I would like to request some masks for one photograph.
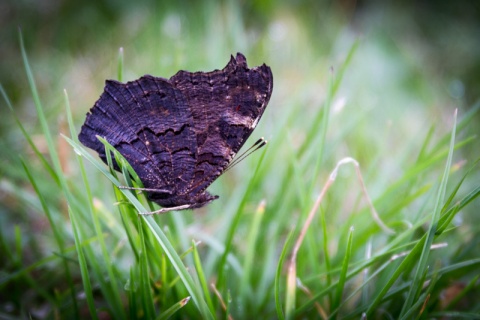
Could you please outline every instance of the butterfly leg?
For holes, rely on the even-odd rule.
[[[187,205],[182,205],[174,207],[164,208],[162,208],[158,210],[150,212],[139,212],[140,215],[148,215],[161,214],[172,211],[185,210],[190,208],[193,206],[190,204],[185,204]]]

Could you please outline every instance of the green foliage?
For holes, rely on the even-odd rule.
[[[219,6],[212,2],[179,11],[179,7],[165,7],[159,12],[137,11],[141,16],[136,34],[120,27],[115,37],[123,47],[115,61],[116,49],[112,41],[97,50],[110,50],[109,57],[97,57],[108,67],[93,68],[95,93],[80,100],[72,82],[67,82],[63,97],[38,84],[43,75],[34,60],[29,61],[22,39],[19,44],[36,117],[31,124],[11,102],[5,89],[0,89],[14,126],[3,142],[1,191],[4,195],[0,228],[0,313],[6,317],[41,318],[189,319],[246,318],[389,318],[476,317],[480,311],[477,304],[480,230],[475,222],[480,192],[478,173],[478,139],[473,131],[480,103],[456,114],[446,108],[427,108],[448,97],[425,77],[403,87],[411,61],[384,44],[384,38],[374,36],[361,40],[333,19],[328,26],[339,38],[315,42],[317,23],[302,4],[294,11],[276,11],[267,3],[239,8],[235,1]],[[143,186],[133,170],[118,152],[104,140],[109,167],[77,141],[77,129],[84,119],[83,114],[93,103],[105,77],[130,80],[144,71],[165,77],[179,69],[204,70],[221,67],[235,51],[245,52],[251,66],[264,62],[272,66],[274,77],[274,96],[251,140],[264,134],[271,140],[264,152],[254,154],[216,181],[210,190],[221,198],[201,210],[166,213],[155,217],[137,214],[157,209],[141,192],[117,188],[121,186]],[[367,190],[381,220],[396,233],[388,234],[372,216],[356,176],[349,166],[342,166],[307,229],[297,255],[291,255],[313,205],[336,163],[347,155],[358,160]],[[257,9],[258,26],[244,11],[249,8]],[[59,114],[70,130],[55,129]],[[112,170],[112,155],[121,168],[121,173]],[[76,70],[79,57],[65,63]],[[375,73],[382,72],[380,85]],[[441,124],[441,115],[448,121]]]

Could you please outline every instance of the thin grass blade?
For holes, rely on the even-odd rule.
[[[71,221],[75,242],[75,245],[77,253],[79,266],[82,277],[82,281],[84,290],[83,291],[85,294],[90,315],[92,319],[98,319],[97,313],[94,301],[92,288],[91,281],[88,269],[87,261],[84,254],[81,244],[82,241],[79,234],[78,229],[78,225],[76,221],[76,217],[74,213],[69,206],[69,214]]]
[[[417,269],[415,273],[412,285],[407,296],[400,315],[402,317],[411,309],[413,304],[417,299],[423,284],[420,280],[425,272],[427,268],[428,259],[431,245],[432,245],[438,226],[438,221],[441,209],[445,200],[446,189],[452,161],[454,146],[455,148],[456,118],[457,113],[455,111],[454,120],[454,124],[452,129],[449,152],[443,176],[438,191],[434,210],[431,219],[431,223],[426,235],[426,241],[424,242]]]
[[[159,317],[155,318],[158,320],[165,320],[170,318],[171,317],[187,304],[190,300],[190,297],[186,297],[173,305],[159,316]]]
[[[338,281],[336,293],[334,298],[332,306],[332,311],[333,309],[335,314],[334,319],[337,316],[339,307],[341,303],[346,282],[348,269],[349,264],[352,252],[353,240],[353,233],[354,229],[351,226],[349,233],[347,242],[347,246],[342,264],[342,268],[339,277],[339,281]]]

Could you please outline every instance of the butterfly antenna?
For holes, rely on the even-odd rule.
[[[234,159],[226,168],[224,171],[225,172],[229,170],[236,165],[242,161],[254,152],[260,149],[266,145],[267,143],[267,139],[266,141],[263,137],[259,139],[255,142],[255,143],[239,156]]]
[[[231,167],[235,165],[241,161],[247,156],[252,152],[251,150],[259,145],[264,142],[266,142],[263,137],[259,139],[251,146],[241,154],[235,157],[235,158],[227,167],[227,168]],[[247,154],[248,152],[248,155]]]

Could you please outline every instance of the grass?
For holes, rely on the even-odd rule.
[[[150,18],[169,22],[172,29],[178,19],[188,26],[181,41],[165,36],[163,44],[172,50],[165,54],[157,43],[148,53],[132,58],[134,48],[147,48],[157,29],[144,26],[134,47],[127,44],[119,51],[117,60],[111,58],[110,74],[124,81],[143,68],[152,67],[150,73],[167,76],[179,69],[204,70],[223,67],[231,50],[244,51],[251,66],[265,62],[272,66],[275,81],[274,96],[251,141],[264,134],[270,141],[264,151],[251,156],[210,186],[213,193],[222,197],[204,209],[153,216],[137,215],[157,208],[142,195],[117,186],[141,184],[128,163],[105,142],[105,148],[112,150],[123,172],[114,171],[78,142],[77,131],[90,104],[70,96],[71,86],[59,96],[38,85],[39,75],[21,40],[21,52],[39,127],[27,124],[2,87],[2,95],[11,112],[7,116],[16,121],[14,131],[28,149],[13,153],[3,152],[2,189],[6,195],[0,235],[1,269],[0,285],[1,315],[6,318],[146,318],[150,319],[185,318],[343,318],[387,318],[402,319],[444,317],[478,318],[479,310],[477,303],[480,254],[478,247],[479,230],[475,221],[479,192],[477,138],[472,132],[480,105],[474,105],[458,113],[432,108],[444,93],[428,84],[429,78],[417,80],[415,90],[400,84],[409,76],[398,72],[411,66],[401,55],[385,54],[375,37],[349,40],[332,58],[321,60],[323,48],[303,37],[307,23],[295,29],[294,16],[280,16],[273,26],[252,43],[242,21],[247,20],[229,5],[224,12],[212,5],[203,9],[208,19],[185,23],[183,16],[153,14]],[[349,155],[357,160],[363,180],[358,180],[354,165],[340,166],[331,184],[326,183],[337,163]],[[283,41],[298,41],[293,49],[277,55],[274,48],[283,44],[274,39],[283,35]],[[63,114],[66,130],[56,130],[54,119]],[[392,234],[373,217],[367,194],[380,218]],[[212,22],[219,13],[228,28],[219,28]],[[382,91],[378,91],[375,72],[382,72]],[[365,65],[383,70],[365,73]],[[62,108],[54,108],[54,101],[61,101]],[[158,56],[172,62],[167,66]],[[142,65],[139,60],[156,61]]]

